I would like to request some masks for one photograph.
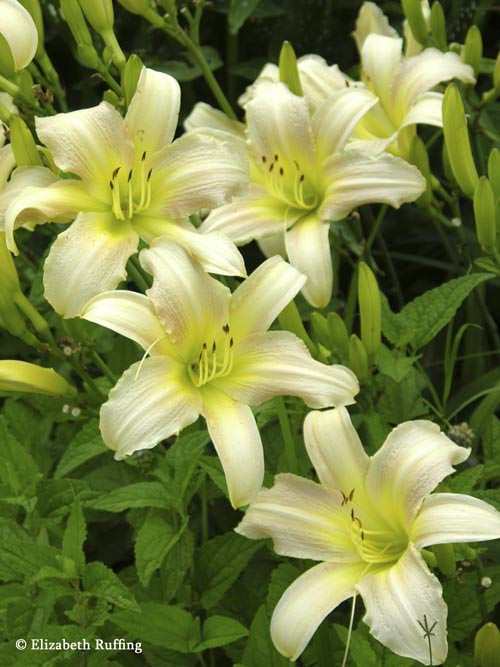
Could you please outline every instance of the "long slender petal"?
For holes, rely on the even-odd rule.
[[[374,2],[364,1],[360,9],[356,21],[356,28],[352,35],[355,41],[359,53],[361,54],[363,45],[366,38],[372,33],[394,37],[398,37],[396,30],[390,26],[388,19],[380,8]]]
[[[304,437],[306,449],[322,484],[341,491],[347,496],[353,488],[357,499],[358,492],[364,493],[365,478],[370,462],[357,433],[352,424],[349,414],[345,408],[341,407],[323,412],[312,411],[308,414],[304,422]]]
[[[435,92],[429,92],[421,95],[414,105],[410,108],[402,123],[402,127],[419,123],[441,127],[443,126],[442,115],[442,106],[443,94]]]
[[[305,98],[309,107],[310,112],[312,115],[326,99],[337,91],[346,87],[348,78],[340,71],[337,65],[333,65],[329,66],[324,58],[315,54],[307,54],[297,59],[297,64],[300,80]]]
[[[188,131],[200,128],[210,128],[230,133],[241,139],[245,139],[245,125],[238,121],[233,120],[227,117],[225,113],[212,107],[206,103],[202,102],[197,102],[184,122],[184,126]]]
[[[237,340],[253,332],[266,331],[285,306],[293,299],[305,282],[305,277],[280,257],[275,256],[262,263],[233,293],[230,304],[230,313],[231,327]]]
[[[366,481],[367,490],[375,506],[399,517],[400,524],[409,529],[421,505],[423,498],[433,490],[443,479],[454,471],[452,466],[462,462],[468,458],[470,450],[458,446],[443,433],[436,424],[426,420],[416,420],[402,423],[391,432],[382,446],[372,458]]]
[[[333,281],[333,271],[329,240],[329,224],[322,221],[313,213],[295,223],[285,234],[285,243],[288,257],[291,264],[299,271],[307,277],[307,281],[303,287],[302,292],[309,303],[318,308],[325,307],[329,302],[331,297]]]
[[[201,397],[194,387],[184,380],[185,369],[182,365],[164,356],[156,356],[134,364],[124,373],[109,395],[108,401],[101,406],[100,419],[100,428],[104,442],[115,452],[115,459],[119,460],[138,450],[152,448],[162,440],[178,433],[185,427],[197,419],[201,409]]]
[[[305,648],[316,630],[325,617],[342,602],[354,594],[355,586],[365,565],[358,563],[344,563],[340,564],[327,562],[316,565],[299,577],[285,592],[279,601],[274,611],[271,622],[271,637],[278,650],[284,655],[292,660],[296,660]]]
[[[272,538],[275,552],[282,555],[321,561],[350,562],[359,560],[359,556],[345,528],[344,514],[340,509],[341,495],[314,482],[291,474],[281,474],[276,476],[274,486],[270,489],[262,489],[247,511],[243,519],[235,530],[239,533],[251,539]]]
[[[428,642],[421,624],[429,629],[433,626],[430,638],[432,650],[432,664],[440,664],[444,662],[447,654],[446,623],[447,608],[442,596],[441,586],[437,578],[431,574],[422,558],[416,549],[411,545],[395,565],[378,572],[364,576],[356,586],[362,596],[366,609],[364,620],[368,625],[372,634],[382,643],[397,654],[417,660],[425,665],[431,664]]]
[[[363,69],[368,85],[372,86],[375,93],[381,100],[390,113],[390,98],[392,87],[392,81],[399,66],[402,58],[402,39],[373,33],[367,36],[364,42],[361,55]]]
[[[128,223],[117,223],[112,214],[100,213],[81,213],[70,227],[58,236],[52,246],[44,268],[45,297],[57,312],[67,318],[78,316],[89,299],[104,291],[115,288],[121,280],[126,278],[125,266],[128,259],[136,250],[139,239],[134,231]]]
[[[172,142],[176,129],[180,106],[180,87],[177,81],[170,75],[144,67],[141,72],[135,93],[133,97],[125,118],[125,126],[135,145],[137,154],[141,155],[145,150],[150,155]]]
[[[303,342],[290,332],[271,331],[254,333],[245,338],[234,347],[235,362],[232,372],[227,376],[213,381],[236,400],[253,405],[256,405],[276,395],[288,395],[301,397],[309,407],[317,408],[352,404],[360,388],[355,375],[344,366],[322,364],[313,359]]]
[[[4,146],[0,145],[0,193],[5,186],[7,182],[11,172],[15,166],[16,163],[14,155],[11,144]],[[1,133],[0,135],[0,142],[1,140]]]
[[[413,201],[421,195],[426,186],[425,180],[417,168],[403,160],[387,154],[374,157],[363,155],[359,151],[349,150],[328,159],[325,166],[330,182],[324,201],[319,211],[320,217],[325,220],[339,220],[346,216],[354,208],[362,204],[375,202],[386,203],[396,208],[404,203]]]
[[[205,386],[203,390],[203,403],[202,414],[206,420],[209,433],[224,470],[231,504],[236,508],[250,503],[255,497],[262,485],[264,470],[264,459],[261,438],[252,411],[248,406],[234,401],[222,392],[211,386]]]
[[[422,507],[413,524],[410,537],[418,549],[429,545],[446,543],[480,541],[500,538],[500,513],[489,504],[478,499],[467,495],[446,493],[439,493],[428,496],[424,501]]]
[[[2,189],[2,179],[0,174],[0,230],[4,229],[4,215],[8,207],[19,195],[23,194],[28,187],[45,187],[54,183],[58,179],[50,169],[39,166],[26,166],[15,169],[6,185]],[[0,169],[4,168],[1,163],[3,158],[0,152]]]

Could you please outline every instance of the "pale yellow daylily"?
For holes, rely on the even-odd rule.
[[[308,277],[302,293],[312,305],[323,308],[330,300],[333,276],[329,240],[329,222],[344,218],[356,207],[364,203],[384,202],[396,207],[419,197],[425,187],[425,180],[416,168],[404,161],[387,154],[374,158],[359,151],[343,150],[354,127],[378,100],[371,92],[362,88],[345,88],[328,97],[311,116],[307,98],[294,95],[284,84],[263,81],[246,106],[247,140],[251,163],[251,186],[249,194],[212,212],[200,227],[203,232],[214,231],[224,232],[239,245],[257,238],[266,254],[276,254],[276,248],[268,249],[268,237],[279,237],[283,247],[283,238],[289,262]]]
[[[429,570],[420,552],[422,548],[436,544],[489,540],[500,537],[500,513],[487,503],[466,495],[447,493],[430,494],[444,478],[453,472],[453,465],[463,462],[471,451],[456,445],[431,422],[422,420],[405,422],[394,429],[374,456],[367,457],[346,409],[340,408],[323,412],[309,412],[304,424],[304,436],[307,450],[321,483],[288,474],[277,475],[273,488],[260,491],[236,531],[250,538],[272,538],[276,552],[283,555],[321,561],[296,580],[285,592],[275,608],[271,623],[271,637],[279,651],[293,660],[299,656],[324,618],[343,601],[359,593],[366,608],[365,622],[374,636],[397,654],[415,659],[426,665],[432,663],[428,643],[430,638],[433,664],[441,664],[447,658],[446,608],[439,581]],[[428,639],[422,627],[433,630]]]
[[[5,228],[8,245],[16,253],[13,231],[27,219],[36,223],[75,221],[55,240],[45,264],[44,281],[46,298],[57,311],[66,317],[77,316],[88,299],[101,292],[114,288],[126,277],[125,266],[128,259],[137,249],[139,237],[147,242],[161,235],[169,236],[187,248],[208,270],[223,274],[245,275],[243,260],[233,243],[220,233],[201,236],[186,217],[201,209],[210,209],[225,203],[234,195],[243,193],[248,185],[247,160],[243,144],[226,133],[201,131],[188,133],[171,143],[176,129],[180,100],[180,89],[176,80],[166,74],[143,68],[135,93],[124,120],[114,107],[104,102],[93,108],[36,119],[37,134],[50,150],[60,170],[79,178],[66,178],[49,187],[27,189],[11,205],[6,213]]]
[[[398,33],[390,24],[386,16],[380,7],[373,2],[367,1],[362,4],[358,14],[355,25],[355,30],[351,33],[355,41],[358,52],[361,55],[363,45],[366,38],[373,33],[390,37],[398,37]]]
[[[351,404],[359,389],[357,379],[349,369],[337,365],[327,366],[314,360],[301,340],[289,332],[267,330],[279,313],[299,291],[305,278],[279,257],[269,259],[256,269],[233,293],[194,264],[182,248],[162,237],[139,255],[143,267],[155,277],[147,296],[125,291],[115,291],[96,296],[87,305],[81,317],[105,326],[136,341],[152,356],[131,366],[111,391],[108,400],[101,408],[100,428],[105,444],[115,451],[115,459],[121,459],[135,451],[154,447],[159,441],[178,433],[203,414],[224,470],[231,501],[234,507],[248,503],[261,487],[264,469],[262,443],[250,405],[257,405],[275,395],[298,395],[311,407]]]
[[[28,362],[13,360],[0,360],[0,391],[8,391],[47,394],[52,396],[71,395],[76,394],[76,389],[67,382],[64,378],[51,368],[44,368]]]
[[[35,55],[38,44],[38,34],[35,23],[27,10],[16,0],[0,0],[0,71],[8,76],[28,66]]]

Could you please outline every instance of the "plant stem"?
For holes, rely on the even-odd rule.
[[[55,345],[55,341],[53,337],[47,322],[38,312],[24,294],[19,291],[14,297],[14,302],[26,316],[29,319],[36,331],[47,344],[51,345]]]
[[[54,92],[63,112],[67,112],[68,108],[65,97],[65,94],[61,85],[58,74],[46,52],[42,51],[41,55],[37,59]]]
[[[104,361],[100,355],[95,348],[92,348],[91,353],[93,360],[98,367],[110,381],[112,384],[116,384],[117,378],[115,375]]]
[[[298,473],[298,462],[295,448],[295,444],[286,407],[283,397],[278,397],[277,400],[278,409],[277,414],[284,443],[288,466],[289,471],[292,473]]]
[[[143,292],[144,292],[150,288],[150,286],[143,275],[141,270],[136,256],[132,256],[129,260],[127,264],[127,270],[130,275],[138,288]]]
[[[380,208],[370,233],[365,246],[365,256],[369,256],[371,248],[376,237],[380,227],[384,219],[388,208],[388,204],[383,204]]]

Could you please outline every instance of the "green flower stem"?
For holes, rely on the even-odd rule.
[[[378,245],[385,259],[388,271],[395,289],[399,309],[401,310],[404,305],[404,299],[399,280],[392,259],[382,235],[379,233],[376,239]]]
[[[123,92],[120,85],[109,72],[105,66],[100,61],[96,68],[98,74],[109,86],[119,97],[123,97]]]
[[[388,208],[388,204],[382,204],[380,208],[368,238],[365,245],[365,257],[369,256],[372,246],[379,231],[381,225],[385,217]]]
[[[0,75],[0,89],[6,92],[11,95],[14,99],[22,102],[32,108],[36,110],[38,114],[43,115],[48,115],[48,112],[44,109],[33,99],[24,94],[20,87],[15,84],[6,78]]]
[[[127,272],[128,272],[138,288],[143,292],[149,289],[151,285],[147,281],[143,274],[138,261],[137,256],[133,255],[129,260],[127,264]]]
[[[101,32],[101,35],[107,47],[109,48],[113,55],[113,61],[120,71],[122,70],[126,63],[126,58],[119,44],[114,31],[112,29]]]
[[[295,444],[284,399],[281,396],[277,398],[277,404],[278,408],[277,413],[284,444],[288,467],[289,472],[297,474],[299,472],[298,467],[298,462],[295,448]]]
[[[204,544],[208,539],[208,509],[207,486],[207,480],[205,475],[200,491],[201,507],[201,529],[202,543]]]
[[[51,346],[49,349],[50,353],[57,358],[68,363],[74,371],[86,384],[100,402],[104,401],[106,398],[105,394],[100,390],[91,377],[75,360],[70,357],[65,355],[56,347]]]
[[[55,345],[55,341],[53,337],[48,324],[44,317],[39,313],[23,293],[19,291],[14,297],[14,301],[27,318],[29,319],[36,331],[44,341],[50,345]]]
[[[37,60],[49,82],[52,89],[53,89],[57,99],[63,112],[69,111],[66,101],[65,94],[60,82],[59,76],[50,59],[44,49],[39,57],[38,55]]]
[[[117,377],[115,375],[104,361],[98,352],[92,347],[91,353],[93,360],[98,367],[109,380],[114,385],[117,381]]]

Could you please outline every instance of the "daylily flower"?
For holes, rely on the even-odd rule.
[[[180,101],[180,87],[174,78],[144,67],[125,119],[109,104],[104,102],[93,108],[36,119],[37,134],[50,150],[60,170],[79,178],[66,178],[49,187],[28,189],[10,206],[6,215],[5,228],[9,248],[16,253],[13,231],[27,219],[37,222],[75,222],[54,241],[45,265],[44,280],[46,298],[58,312],[66,317],[77,316],[88,299],[103,291],[114,288],[126,277],[125,266],[128,259],[137,249],[139,237],[147,242],[160,235],[169,236],[186,247],[208,270],[223,274],[245,275],[243,260],[234,245],[221,234],[200,236],[186,218],[200,209],[210,209],[227,202],[233,195],[242,193],[247,187],[247,159],[243,145],[225,133],[203,131],[188,133],[171,143],[176,127]]]
[[[264,469],[262,443],[250,406],[259,404],[275,395],[298,395],[311,407],[351,404],[359,389],[357,379],[349,369],[337,365],[327,366],[314,360],[301,340],[289,332],[267,330],[275,318],[301,288],[305,278],[279,257],[271,258],[254,271],[233,293],[192,262],[184,250],[167,239],[161,238],[139,254],[143,267],[155,277],[147,296],[125,291],[109,292],[95,297],[87,305],[81,317],[105,326],[138,342],[151,356],[133,365],[122,376],[101,409],[100,426],[103,439],[118,460],[137,450],[151,448],[164,439],[178,433],[203,414],[225,473],[231,503],[236,507],[249,503],[261,487]]]
[[[375,159],[360,152],[343,150],[355,125],[378,100],[366,89],[344,89],[331,96],[311,115],[306,98],[294,95],[283,83],[262,82],[246,108],[247,134],[251,164],[251,188],[247,195],[212,212],[200,227],[203,232],[224,231],[235,243],[242,244],[254,239],[267,241],[266,237],[284,237],[289,262],[309,278],[303,289],[304,296],[313,306],[322,307],[329,303],[332,287],[332,264],[329,241],[329,222],[346,217],[355,207],[366,203],[383,202],[399,207],[402,203],[416,200],[425,188],[425,180],[415,167],[390,155],[383,155]]]
[[[0,34],[3,39],[8,51],[0,51],[0,70],[8,76],[28,66],[35,55],[38,44],[38,34],[35,23],[27,10],[16,0],[0,0]]]
[[[320,484],[291,474],[277,475],[274,487],[260,491],[236,531],[250,538],[272,538],[276,552],[283,555],[321,561],[297,579],[285,592],[275,608],[271,623],[271,635],[277,650],[293,660],[299,656],[324,618],[343,601],[360,593],[366,609],[365,621],[376,638],[397,654],[415,659],[426,665],[431,663],[428,640],[431,644],[433,664],[441,664],[447,658],[446,609],[439,581],[429,570],[420,552],[422,548],[436,544],[490,540],[500,537],[500,514],[489,504],[470,496],[450,493],[431,493],[444,478],[453,472],[452,466],[465,461],[471,450],[457,446],[430,421],[419,420],[402,423],[389,434],[382,447],[371,458],[367,456],[345,408],[321,412],[310,412],[303,425],[306,448],[320,480]],[[422,627],[433,628],[428,639]]]
[[[14,360],[0,360],[0,391],[8,391],[47,394],[52,396],[71,395],[76,395],[76,389],[67,382],[64,378],[51,368],[45,368],[27,362]]]
[[[358,14],[355,25],[355,30],[351,33],[354,39],[360,56],[364,42],[369,35],[373,33],[398,38],[398,33],[390,24],[388,19],[379,6],[373,2],[367,1],[362,4]]]

